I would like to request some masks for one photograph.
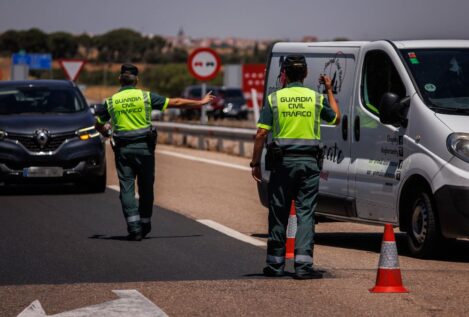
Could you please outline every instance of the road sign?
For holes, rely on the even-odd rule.
[[[252,107],[253,103],[252,102],[252,89],[256,90],[258,99],[258,104],[262,106],[262,101],[264,89],[265,72],[265,68],[266,68],[265,64],[244,64],[242,67],[242,85],[243,91],[248,100],[248,106]]]
[[[52,67],[52,58],[51,54],[32,54],[20,53],[16,53],[12,55],[12,65],[28,65],[29,69],[44,70],[50,70]]]
[[[191,53],[188,59],[188,67],[191,74],[196,78],[202,81],[206,81],[215,78],[219,71],[221,67],[221,60],[218,54],[213,50],[209,48],[198,48]]]
[[[70,80],[75,81],[83,67],[85,63],[85,61],[83,60],[71,59],[61,59],[63,60],[59,60],[59,63],[62,68],[67,76]]]

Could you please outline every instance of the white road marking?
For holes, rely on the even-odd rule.
[[[262,241],[253,238],[247,235],[241,233],[237,231],[223,225],[211,220],[205,219],[199,219],[198,222],[203,224],[209,227],[226,235],[241,241],[251,244],[255,246],[266,246],[266,243]]]
[[[107,187],[113,190],[118,192],[120,191],[120,187],[116,185],[107,185]]]
[[[100,304],[86,307],[50,316],[59,317],[90,317],[94,316],[107,317],[124,317],[128,316],[151,317],[167,317],[166,313],[144,296],[136,290],[113,290],[114,293],[119,296],[119,299],[110,301]],[[21,313],[16,317],[43,317],[47,316],[39,301],[36,300]]]
[[[205,225],[226,235],[241,241],[251,244],[255,246],[266,246],[266,243],[262,241],[253,238],[216,222],[212,220],[204,219],[196,221]],[[115,185],[108,185],[107,187],[115,191],[119,191],[119,187]]]
[[[245,171],[251,171],[251,168],[242,165],[229,163],[222,162],[214,160],[197,157],[173,152],[164,150],[157,150],[156,153],[176,157],[189,160],[206,163],[214,165],[222,166]]]

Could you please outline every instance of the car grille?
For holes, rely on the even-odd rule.
[[[34,136],[30,135],[15,135],[9,134],[8,137],[10,140],[17,141],[30,151],[35,152],[44,152],[55,151],[60,146],[68,139],[76,137],[76,133],[66,133],[62,134],[52,134],[49,139],[47,143],[41,148],[37,141],[36,141]]]

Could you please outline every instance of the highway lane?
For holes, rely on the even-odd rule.
[[[408,258],[401,233],[397,235],[404,284],[412,292],[408,294],[370,294],[367,290],[374,285],[382,232],[381,227],[342,223],[322,223],[317,226],[317,244],[315,248],[315,264],[327,271],[327,279],[314,281],[295,281],[288,277],[278,280],[259,278],[266,249],[248,245],[206,228],[194,220],[210,219],[255,238],[265,241],[267,211],[258,203],[256,188],[248,171],[221,166],[164,154],[162,150],[222,162],[247,166],[248,159],[227,156],[222,154],[159,146],[157,157],[156,211],[154,239],[145,240],[139,244],[119,240],[126,233],[116,192],[110,190],[104,195],[70,195],[66,191],[61,195],[0,195],[0,210],[8,209],[7,216],[1,216],[1,223],[11,223],[10,229],[0,232],[0,243],[2,278],[0,289],[0,316],[14,316],[35,299],[40,299],[48,314],[56,313],[101,302],[114,298],[111,289],[137,289],[171,316],[301,316],[305,315],[330,316],[391,316],[465,316],[469,314],[467,306],[469,285],[469,242],[458,241],[437,258],[430,260]],[[197,276],[184,275],[185,264],[180,262],[186,258],[197,260]],[[138,255],[147,262],[139,266],[123,255],[124,251]],[[109,158],[109,185],[117,185],[111,154]],[[14,233],[17,225],[35,238],[23,238]],[[85,215],[67,212],[68,205],[81,207]],[[32,267],[45,269],[45,273],[38,272],[42,279],[34,278]],[[44,264],[36,256],[49,256],[50,261]],[[167,250],[169,245],[178,246],[180,250]],[[25,251],[10,246],[10,244],[26,247]],[[48,231],[57,232],[58,236],[50,237]],[[172,223],[179,223],[177,228],[167,227]],[[4,256],[14,256],[11,260],[4,260]],[[12,274],[19,279],[3,277]],[[130,274],[126,266],[135,269]],[[52,215],[50,220],[45,216],[48,212]],[[54,271],[66,273],[64,277]],[[291,261],[287,265],[291,272]]]
[[[91,282],[98,283],[144,281],[196,280],[239,279],[247,275],[258,272],[262,264],[263,253],[261,249],[228,237],[192,220],[163,208],[154,207],[155,217],[153,232],[141,242],[130,242],[125,240],[125,227],[116,191],[108,190],[104,195],[42,195],[2,197],[0,223],[5,224],[1,236],[0,266],[2,273],[0,277],[0,285],[39,284],[62,284]]]

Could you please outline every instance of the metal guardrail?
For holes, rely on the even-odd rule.
[[[181,134],[183,137],[183,144],[187,146],[187,136],[193,136],[198,137],[198,148],[202,150],[206,150],[206,142],[204,142],[204,138],[213,138],[217,139],[217,150],[220,151],[223,149],[223,140],[239,141],[239,156],[245,156],[244,142],[253,142],[256,133],[256,129],[235,128],[198,125],[174,123],[162,122],[157,122],[153,122],[153,125],[157,127],[158,132],[163,132],[168,134],[167,142],[172,145],[174,134]]]

